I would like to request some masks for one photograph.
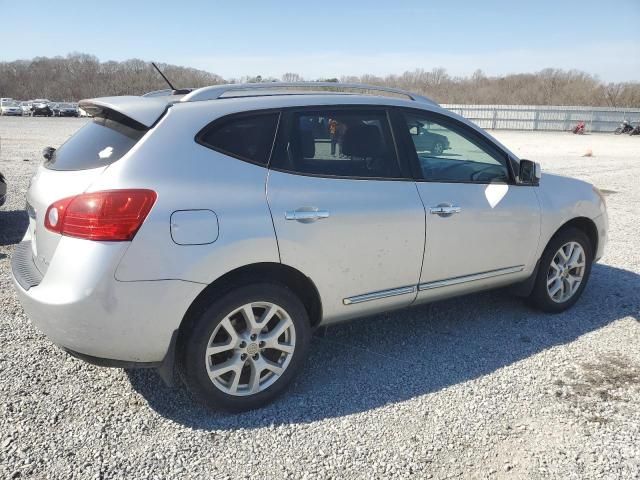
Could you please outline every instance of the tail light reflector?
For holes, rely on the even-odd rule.
[[[116,190],[87,193],[58,200],[48,207],[44,220],[46,229],[67,236],[99,241],[127,241],[132,240],[144,221],[156,200],[157,196],[153,190],[130,189],[126,190]]]

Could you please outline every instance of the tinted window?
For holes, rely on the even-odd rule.
[[[391,137],[386,114],[382,111],[334,110],[327,109],[313,112],[293,112],[288,116],[272,162],[274,168],[306,174],[347,177],[382,178],[397,178],[401,176]]]
[[[134,128],[118,121],[106,118],[96,117],[93,121],[83,127],[56,150],[51,160],[44,163],[45,167],[54,170],[81,170],[95,168],[108,165],[118,160],[128,152],[147,131],[143,128]]]
[[[197,140],[200,143],[223,153],[266,166],[270,155],[274,140],[275,133],[278,121],[278,113],[249,115],[217,121],[198,135]]]
[[[507,182],[509,178],[506,162],[500,155],[485,148],[460,126],[441,124],[425,115],[404,113],[406,127],[413,143],[424,179],[429,181],[446,182],[468,182],[487,183],[495,181],[502,182]]]

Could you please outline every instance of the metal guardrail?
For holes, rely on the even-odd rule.
[[[635,124],[640,122],[640,109],[626,108],[593,107],[575,106],[530,106],[508,105],[477,105],[443,104],[441,106],[454,112],[475,123],[482,128],[489,129],[560,131],[567,131],[574,127],[578,122],[585,122],[586,130],[594,132],[613,132],[625,118]]]

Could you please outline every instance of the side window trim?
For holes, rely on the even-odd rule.
[[[319,105],[299,106],[282,108],[275,140],[269,161],[268,168],[275,171],[295,175],[323,178],[380,181],[414,181],[413,175],[407,163],[401,157],[401,151],[398,146],[395,129],[390,115],[393,108],[385,105],[363,104],[355,105],[339,104],[337,105]],[[284,150],[293,124],[292,119],[295,114],[300,113],[316,112],[320,110],[345,111],[357,111],[378,112],[384,115],[389,131],[392,150],[400,172],[401,177],[378,177],[334,175],[304,172],[274,166],[273,157],[276,151]]]
[[[194,140],[197,144],[227,156],[255,165],[268,169],[271,159],[280,127],[282,117],[282,113],[281,109],[276,109],[272,108],[270,109],[256,110],[246,111],[224,115],[212,121],[206,125],[195,135]],[[209,143],[203,141],[202,137],[212,129],[214,129],[221,125],[239,118],[252,117],[263,115],[271,115],[277,113],[276,125],[268,154],[265,163],[262,163],[226,150],[214,146]]]
[[[500,162],[506,168],[509,179],[507,183],[511,185],[515,184],[513,166],[508,154],[488,139],[479,133],[471,129],[466,125],[454,118],[433,111],[411,108],[397,107],[395,112],[393,125],[396,130],[398,130],[397,134],[402,140],[402,146],[405,154],[410,161],[412,173],[416,182],[434,183],[459,183],[482,184],[488,184],[491,182],[479,181],[452,181],[444,182],[437,180],[431,180],[424,178],[422,170],[419,163],[414,145],[409,133],[405,127],[404,114],[421,115],[428,119],[431,118],[434,122],[446,127],[452,126],[452,131],[457,134],[462,136],[469,141],[477,146]]]

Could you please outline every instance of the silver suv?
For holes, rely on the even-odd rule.
[[[357,317],[508,285],[543,311],[558,312],[573,306],[586,286],[592,263],[603,255],[608,225],[604,199],[596,188],[585,182],[548,174],[541,179],[539,165],[519,158],[483,130],[427,99],[404,91],[363,85],[314,83],[211,86],[190,91],[160,91],[141,97],[126,96],[84,100],[79,106],[95,117],[58,149],[45,149],[45,161],[33,178],[27,194],[28,230],[11,259],[16,288],[26,313],[43,332],[71,354],[102,366],[157,367],[165,380],[172,381],[174,364],[190,392],[210,406],[232,410],[257,408],[280,394],[302,368],[314,329]]]

